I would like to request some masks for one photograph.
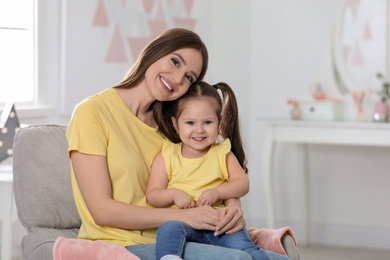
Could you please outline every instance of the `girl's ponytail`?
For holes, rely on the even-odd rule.
[[[240,132],[239,116],[238,111],[238,107],[235,95],[233,91],[227,83],[221,82],[214,85],[222,92],[222,109],[220,127],[220,131],[221,135],[225,138],[229,138],[231,143],[231,149],[233,153],[237,158],[241,166],[247,174],[248,170],[246,166],[247,165],[246,156],[244,150]]]

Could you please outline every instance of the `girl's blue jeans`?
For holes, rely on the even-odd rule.
[[[187,242],[193,242],[224,247],[226,252],[226,248],[237,249],[245,252],[249,254],[251,258],[250,259],[258,260],[277,259],[290,259],[286,257],[275,253],[260,249],[257,245],[253,244],[246,229],[240,231],[232,234],[226,234],[215,236],[213,231],[201,230],[197,230],[182,222],[178,221],[167,221],[158,228],[157,235],[157,240],[155,248],[156,255],[156,259],[159,259],[165,255],[176,255],[185,259],[189,259],[186,254],[187,246],[188,248]],[[219,255],[217,259],[238,259],[231,255],[226,258]],[[213,259],[211,255],[204,258],[196,258],[199,259]],[[231,254],[236,254],[232,250]],[[202,254],[207,252],[198,252]]]

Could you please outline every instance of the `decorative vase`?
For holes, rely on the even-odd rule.
[[[293,107],[290,112],[291,119],[296,120],[297,120],[301,119],[302,113],[302,112],[297,102],[294,102]]]
[[[387,99],[383,99],[375,105],[375,111],[373,116],[373,120],[376,122],[388,122],[389,120],[389,105],[386,100]]]

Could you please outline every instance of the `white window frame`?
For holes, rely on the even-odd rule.
[[[60,39],[61,19],[60,15],[61,0],[32,0],[34,3],[34,31],[33,35],[34,43],[34,101],[31,103],[16,103],[15,105],[19,119],[29,119],[40,118],[45,122],[44,118],[51,116],[56,116],[57,107],[59,107],[60,87]],[[0,114],[5,104],[0,103]]]
[[[4,78],[2,76],[2,98],[0,105],[4,106],[9,99],[8,94],[15,98],[14,94],[19,93],[17,98],[22,100],[14,100],[19,103],[26,104],[33,104],[35,96],[34,71],[34,1],[28,0],[21,1],[5,0],[1,0],[1,10],[0,14],[1,18],[0,31],[2,35],[0,46],[1,50],[1,54],[5,55],[1,67]],[[15,84],[24,84],[21,89],[15,88]],[[8,80],[12,81],[9,85]]]

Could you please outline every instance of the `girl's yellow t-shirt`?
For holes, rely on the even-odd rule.
[[[191,159],[183,157],[181,152],[182,148],[182,143],[175,144],[167,140],[164,140],[162,151],[169,182],[168,183],[167,188],[173,188],[185,191],[191,196],[194,201],[197,201],[199,197],[204,190],[214,188],[227,183],[228,179],[229,179],[226,162],[226,157],[231,149],[231,144],[229,139],[225,139],[222,143],[212,144],[208,152],[203,157]],[[212,206],[217,209],[224,207],[223,201],[220,201]]]
[[[116,200],[134,205],[145,207],[151,207],[147,202],[145,193],[151,166],[156,155],[161,151],[163,139],[156,129],[147,125],[134,115],[123,102],[114,88],[110,88],[86,99],[76,106],[67,129],[67,138],[69,142],[69,151],[76,150],[82,153],[88,154],[101,155],[106,157],[112,188],[112,197]],[[126,246],[140,244],[155,243],[156,229],[144,230],[128,230],[117,228],[101,226],[97,226],[89,212],[75,179],[73,168],[71,167],[73,192],[75,200],[82,222],[78,237],[83,239],[100,240],[115,244]]]

